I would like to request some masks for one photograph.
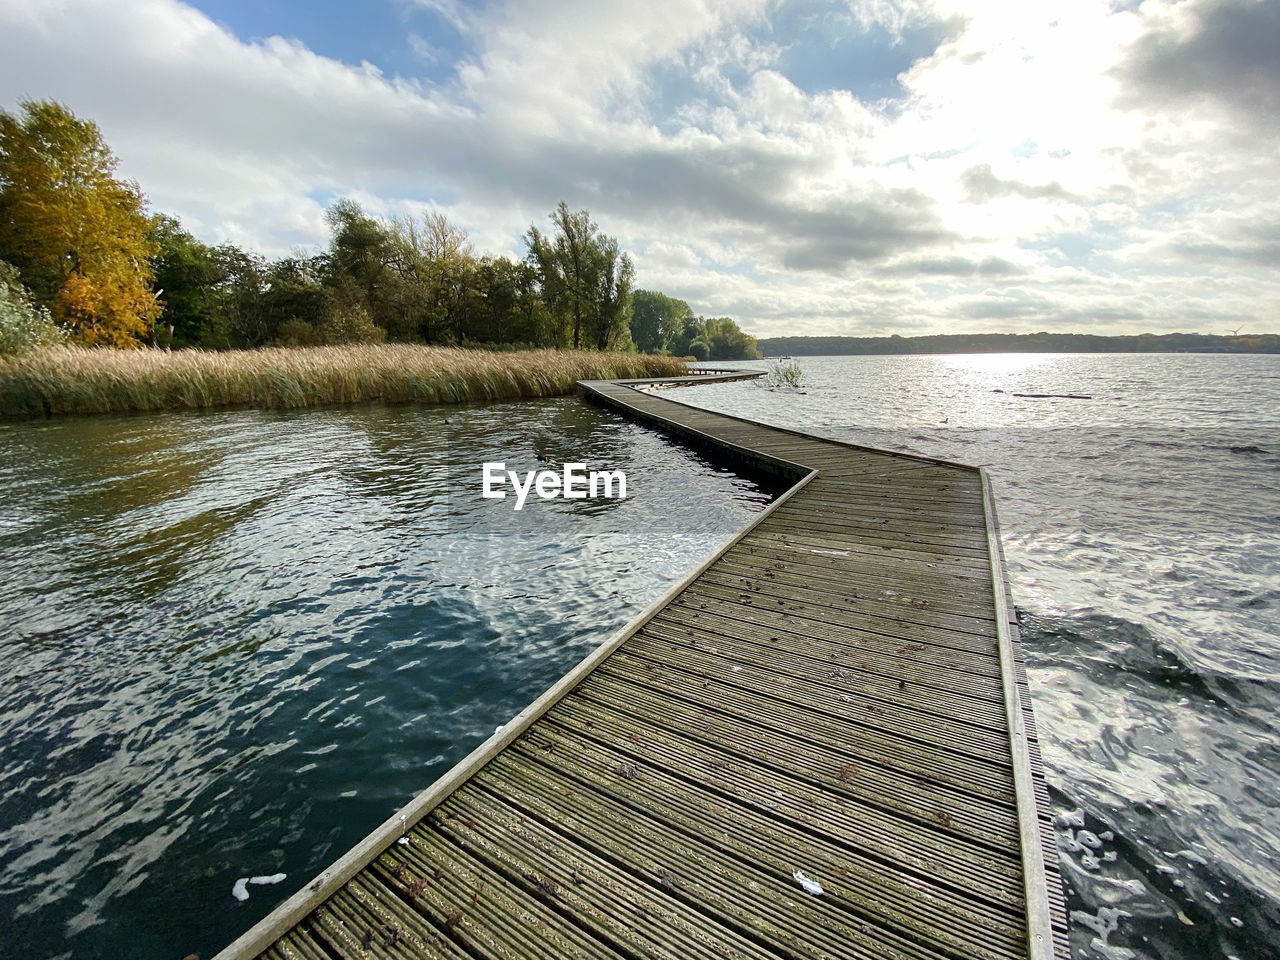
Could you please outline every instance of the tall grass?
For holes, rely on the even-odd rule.
[[[387,403],[453,403],[560,395],[572,392],[576,380],[678,375],[686,371],[682,361],[646,355],[544,350],[507,353],[408,345],[348,345],[305,348],[276,348],[227,352],[91,349],[61,346],[14,357],[0,357],[0,415],[9,417],[231,407],[292,408],[375,401]]]

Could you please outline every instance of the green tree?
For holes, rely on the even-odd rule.
[[[65,342],[66,332],[55,324],[47,309],[33,303],[28,290],[20,282],[17,269],[8,263],[0,261],[0,355],[14,355]]]
[[[451,224],[445,215],[437,211],[418,217],[393,217],[386,227],[396,239],[395,253],[388,265],[396,275],[396,316],[385,318],[387,329],[395,339],[421,340],[430,343],[444,343],[476,338],[474,324],[483,322],[483,305],[476,275],[477,264],[472,245],[465,232]]]
[[[353,316],[362,309],[375,324],[395,321],[403,295],[402,271],[397,269],[403,259],[403,249],[395,233],[387,224],[365,214],[359,204],[349,199],[341,199],[328,209],[326,219],[332,230],[325,282],[331,296],[334,309]]]
[[[474,272],[473,290],[480,302],[467,337],[478,342],[497,344],[512,342],[521,319],[521,280],[522,266],[506,258],[485,256],[477,263]]]
[[[511,264],[511,275],[514,286],[514,301],[512,307],[512,322],[503,342],[537,345],[554,344],[554,323],[546,305],[539,280],[539,272],[535,266],[525,261],[505,261]]]
[[[693,311],[685,301],[669,297],[657,291],[636,290],[633,295],[633,305],[631,323],[631,336],[639,351],[656,354],[672,348],[681,334],[685,320],[693,317]]]
[[[730,317],[708,318],[685,316],[681,322],[680,330],[668,342],[668,350],[675,356],[691,356],[699,360],[718,360],[759,359],[761,355],[754,338],[743,332]]]
[[[16,266],[36,301],[49,309],[52,318],[87,342],[116,346],[139,346],[161,309],[151,286],[149,219],[145,213],[145,200],[136,184],[113,178],[117,163],[94,123],[78,120],[67,108],[51,101],[21,101],[22,118],[0,111],[0,258]]]
[[[246,252],[228,244],[217,248],[227,273],[226,283],[221,289],[221,302],[227,325],[228,345],[234,348],[250,346],[248,331],[261,330],[265,323],[264,291],[267,266],[265,259],[259,255]]]
[[[760,359],[760,354],[755,339],[740,330],[732,319],[725,317],[702,320],[703,333],[702,338],[708,346],[708,359],[717,360],[739,360]]]
[[[367,312],[361,307],[343,309],[334,306],[316,331],[316,342],[324,344],[369,343],[383,343],[387,337],[385,329],[373,323]]]
[[[537,266],[544,297],[553,316],[561,322],[562,334],[557,339],[578,349],[581,345],[584,316],[590,312],[594,285],[591,245],[598,228],[584,209],[573,214],[563,200],[549,217],[555,227],[552,236],[544,235],[532,224],[526,237],[531,261]]]
[[[154,220],[149,239],[155,250],[151,263],[156,294],[163,306],[164,333],[156,338],[167,345],[222,349],[232,346],[237,328],[243,326],[241,312],[257,308],[248,298],[260,294],[260,265],[249,255],[232,244],[209,246],[197,240],[173,217],[161,215]]]
[[[704,352],[709,352],[709,347],[703,337],[704,328],[702,319],[694,317],[691,313],[682,318],[678,331],[674,333],[668,341],[668,351],[675,356],[696,356],[690,349],[693,342],[699,342],[703,344]],[[697,358],[705,360],[707,356],[701,356]]]
[[[567,345],[577,349],[587,345],[602,349],[619,349],[628,345],[632,285],[634,270],[630,257],[620,251],[616,239],[600,234],[597,225],[586,210],[572,212],[562,200],[549,217],[553,225],[552,234],[544,234],[533,224],[526,235],[529,263],[537,269],[544,302],[554,322],[554,339],[557,345]]]
[[[630,334],[630,322],[632,307],[632,290],[634,279],[634,267],[629,255],[620,252],[616,239],[602,236],[597,238],[594,248],[596,279],[596,299],[589,316],[595,347],[599,350],[626,350],[633,346]]]
[[[300,254],[260,266],[259,276],[246,275],[238,285],[248,293],[246,306],[251,308],[242,311],[234,325],[235,340],[242,346],[258,347],[276,340],[285,324],[295,320],[314,332],[326,319],[331,299],[322,281],[326,270],[326,259],[322,257],[307,257]],[[255,283],[258,291],[256,298],[249,292]]]

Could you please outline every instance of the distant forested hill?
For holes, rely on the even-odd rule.
[[[1162,335],[1108,336],[1081,334],[1035,333],[1031,334],[972,334],[907,337],[787,337],[758,339],[758,347],[765,357],[785,355],[868,355],[1004,353],[1280,353],[1280,334],[1226,336],[1175,333]]]

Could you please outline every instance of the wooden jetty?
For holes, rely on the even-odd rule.
[[[685,441],[782,477],[793,485],[746,528],[436,783],[219,955],[217,960],[376,958],[839,958],[1064,959],[1069,956],[1065,911],[1052,829],[989,482],[976,468],[838,443],[693,408],[620,381],[582,383],[588,396]],[[800,876],[821,886],[821,896],[805,892]]]

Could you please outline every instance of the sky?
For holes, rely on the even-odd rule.
[[[443,211],[484,252],[523,257],[523,235],[562,200],[590,214],[633,255],[639,287],[682,298],[703,316],[731,316],[755,336],[1036,332],[1280,332],[1280,2],[1253,0],[647,0],[537,0],[466,3],[456,0],[193,0],[0,0],[0,108],[14,113],[23,99],[55,99],[98,126],[120,161],[119,175],[138,181],[155,211],[170,213],[206,243],[231,242],[270,256],[325,247],[325,207],[346,196],[380,217]]]

